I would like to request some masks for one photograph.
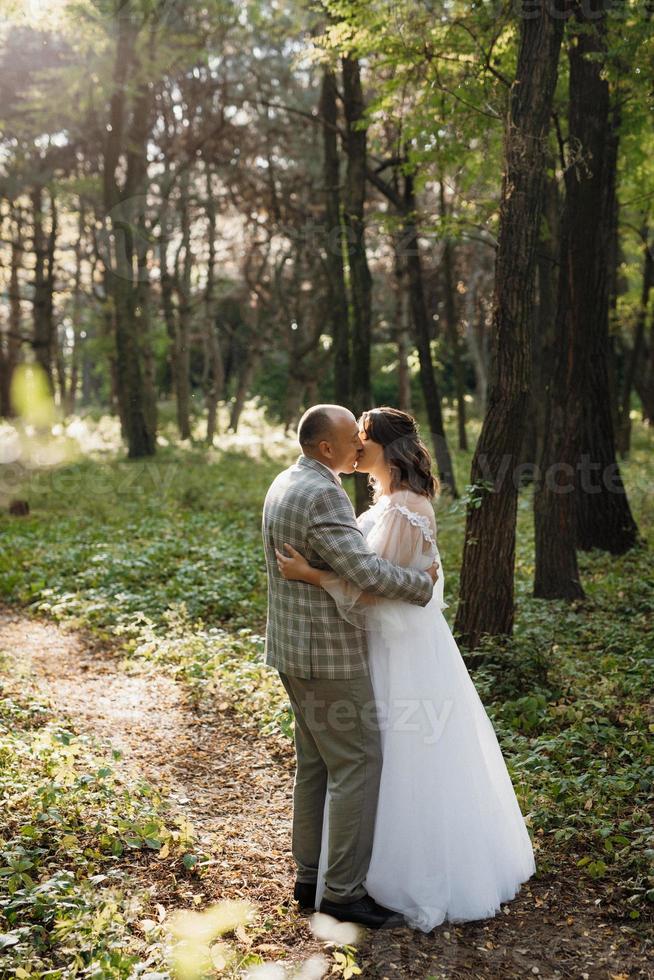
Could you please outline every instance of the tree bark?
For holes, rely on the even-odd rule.
[[[33,220],[33,251],[35,256],[33,286],[33,346],[36,363],[41,367],[50,389],[54,393],[53,362],[55,339],[53,333],[53,301],[52,297],[53,279],[53,236],[57,237],[55,212],[51,213],[51,231],[47,236],[44,227],[44,186],[37,182],[32,189],[30,194]]]
[[[394,242],[395,311],[395,322],[394,337],[397,348],[398,364],[398,404],[400,409],[408,413],[412,413],[412,402],[411,379],[409,364],[409,355],[411,347],[410,330],[410,319],[408,299],[408,290],[406,282],[406,267],[400,254],[401,244],[401,239],[398,235]]]
[[[143,326],[138,305],[138,266],[147,275],[146,265],[138,262],[133,231],[138,227],[138,212],[144,207],[147,187],[147,144],[149,132],[149,116],[152,94],[146,80],[139,84],[133,101],[130,127],[126,134],[126,125],[129,114],[128,85],[138,66],[136,49],[139,27],[132,19],[132,7],[124,4],[116,13],[118,34],[114,63],[113,89],[110,102],[110,125],[107,130],[103,161],[103,199],[108,237],[104,255],[107,271],[105,281],[111,297],[116,349],[116,377],[122,427],[130,459],[152,455],[156,452],[156,433],[152,426],[154,412],[148,401],[148,386],[144,376],[141,330]],[[122,187],[118,177],[124,157],[126,174]]]
[[[620,402],[620,412],[618,436],[618,448],[622,458],[629,455],[631,441],[631,397],[635,382],[638,366],[642,361],[645,349],[645,331],[650,301],[650,295],[654,286],[654,259],[649,239],[649,228],[646,221],[641,228],[641,235],[643,242],[643,273],[640,300],[631,350],[627,352]]]
[[[457,423],[458,445],[460,450],[467,451],[465,391],[465,370],[462,357],[462,353],[458,330],[455,296],[454,267],[453,248],[450,240],[446,237],[443,243],[442,266],[445,306],[445,315],[447,336],[452,358],[457,408]],[[443,177],[439,181],[439,197],[441,218],[445,219],[447,215],[447,208],[445,198]]]
[[[370,371],[371,353],[371,297],[372,283],[366,253],[364,212],[367,174],[367,131],[356,127],[363,117],[365,107],[358,59],[345,56],[342,60],[343,95],[346,124],[347,164],[344,205],[344,222],[346,231],[351,311],[352,340],[351,375],[351,405],[356,416],[372,406],[372,391]],[[355,503],[357,514],[366,509],[370,502],[367,477],[357,473],[355,477]]]
[[[329,67],[325,67],[322,80],[319,111],[323,124],[323,171],[325,202],[325,238],[327,278],[329,294],[328,330],[333,339],[334,395],[336,402],[343,405],[349,405],[351,395],[350,372],[350,335],[348,302],[345,277],[343,251],[343,221],[341,212],[340,167],[336,126],[337,120],[337,92],[335,75]]]
[[[190,237],[189,193],[190,177],[188,167],[184,167],[180,179],[180,196],[179,200],[181,231],[181,248],[183,259],[178,249],[175,272],[175,281],[178,298],[178,309],[175,352],[176,364],[175,368],[177,420],[180,438],[184,440],[191,438],[190,414],[190,339],[191,313],[191,277],[193,260]]]
[[[578,34],[578,42],[570,47],[570,138],[578,141],[589,161],[590,176],[568,183],[568,193],[573,195],[580,225],[572,234],[579,235],[583,229],[583,243],[570,261],[571,299],[585,365],[578,393],[581,408],[580,455],[576,476],[576,540],[578,549],[587,550],[595,547],[617,554],[623,553],[638,543],[638,530],[632,515],[616,456],[613,420],[607,363],[609,340],[609,284],[607,256],[611,254],[612,232],[616,191],[617,119],[611,111],[608,81],[602,77],[603,63],[596,56],[606,56],[606,0],[593,0],[578,18],[585,29]]]
[[[21,344],[22,315],[20,293],[20,270],[22,265],[23,247],[20,215],[14,223],[13,207],[9,215],[9,225],[11,237],[9,296],[9,330],[6,339],[0,338],[0,409],[0,417],[13,418],[15,414],[11,401],[11,384],[15,368],[18,362]]]
[[[431,350],[431,336],[424,291],[424,284],[416,221],[416,204],[412,174],[406,174],[404,184],[403,219],[403,248],[405,252],[412,320],[419,359],[421,385],[441,484],[449,490],[453,497],[457,497],[454,469],[445,433],[440,398],[436,380]]]
[[[205,208],[208,220],[208,249],[207,278],[205,294],[205,323],[204,327],[205,345],[205,353],[207,424],[205,440],[208,445],[212,445],[217,426],[217,405],[225,396],[225,370],[218,324],[216,320],[215,287],[216,241],[216,211],[213,192],[211,167],[206,163],[206,197]]]
[[[519,458],[531,372],[531,346],[530,319],[533,314],[535,261],[542,209],[548,127],[555,87],[564,22],[559,12],[551,17],[550,5],[544,1],[532,6],[536,16],[520,17],[520,35],[516,77],[511,89],[504,145],[505,161],[500,208],[500,226],[495,275],[490,385],[487,410],[473,459],[470,482],[473,487],[473,500],[468,504],[459,603],[454,629],[472,649],[484,635],[504,635],[512,633],[514,614],[514,581],[515,539],[518,487],[513,470]],[[492,490],[484,483],[490,479]]]

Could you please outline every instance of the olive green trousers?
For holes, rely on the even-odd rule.
[[[312,883],[317,882],[326,794],[329,787],[329,835],[324,897],[339,904],[354,901],[366,894],[364,883],[370,861],[381,770],[381,748],[378,713],[370,680],[367,676],[344,680],[298,678],[279,672],[294,712],[297,767],[294,785],[294,804],[292,838],[292,852],[297,868],[297,881]]]

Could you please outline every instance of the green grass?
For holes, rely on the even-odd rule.
[[[0,517],[0,592],[5,599],[123,640],[126,654],[138,668],[166,669],[189,685],[197,698],[212,698],[217,684],[239,709],[255,717],[263,731],[291,731],[289,714],[273,672],[263,667],[261,634],[265,618],[265,576],[259,531],[261,506],[269,481],[296,453],[254,458],[244,452],[168,446],[153,461],[133,463],[114,457],[81,459],[54,472],[33,474],[23,492],[32,506],[29,518]],[[651,433],[636,422],[632,455],[622,466],[634,514],[650,550],[638,549],[618,558],[594,551],[579,557],[587,600],[572,604],[534,599],[531,595],[534,559],[530,487],[520,491],[516,567],[517,626],[511,640],[484,643],[473,678],[498,734],[537,849],[539,874],[577,866],[577,876],[601,882],[607,902],[627,917],[637,918],[651,910],[654,899],[653,855],[654,725],[651,709],[653,589],[651,554],[653,515],[649,487],[654,476]],[[444,566],[448,620],[454,619],[465,512],[444,498],[438,504],[439,545]],[[455,465],[461,491],[468,479],[471,453],[455,453]],[[18,756],[8,779],[25,780]],[[56,873],[57,858],[50,854],[48,872]],[[35,801],[40,791],[24,785]]]

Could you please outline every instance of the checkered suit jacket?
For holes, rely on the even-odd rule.
[[[424,606],[432,596],[431,578],[423,571],[396,566],[380,558],[369,549],[359,528],[349,497],[334,474],[319,462],[302,455],[297,462],[279,475],[270,486],[264,503],[262,527],[268,578],[268,616],[266,636],[266,663],[289,675],[302,678],[345,679],[368,674],[366,635],[364,631],[342,619],[332,598],[325,590],[306,583],[285,580],[278,570],[274,548],[281,550],[286,542],[301,552],[314,567],[332,570],[365,591],[390,598],[402,599]]]

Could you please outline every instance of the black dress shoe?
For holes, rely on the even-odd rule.
[[[315,911],[316,889],[317,887],[315,883],[307,883],[296,881],[294,888],[294,898],[299,904],[301,911]]]
[[[376,903],[371,896],[367,895],[360,899],[349,903],[340,904],[323,898],[320,907],[320,912],[331,916],[341,921],[357,923],[373,929],[402,925],[404,921],[401,915]]]

